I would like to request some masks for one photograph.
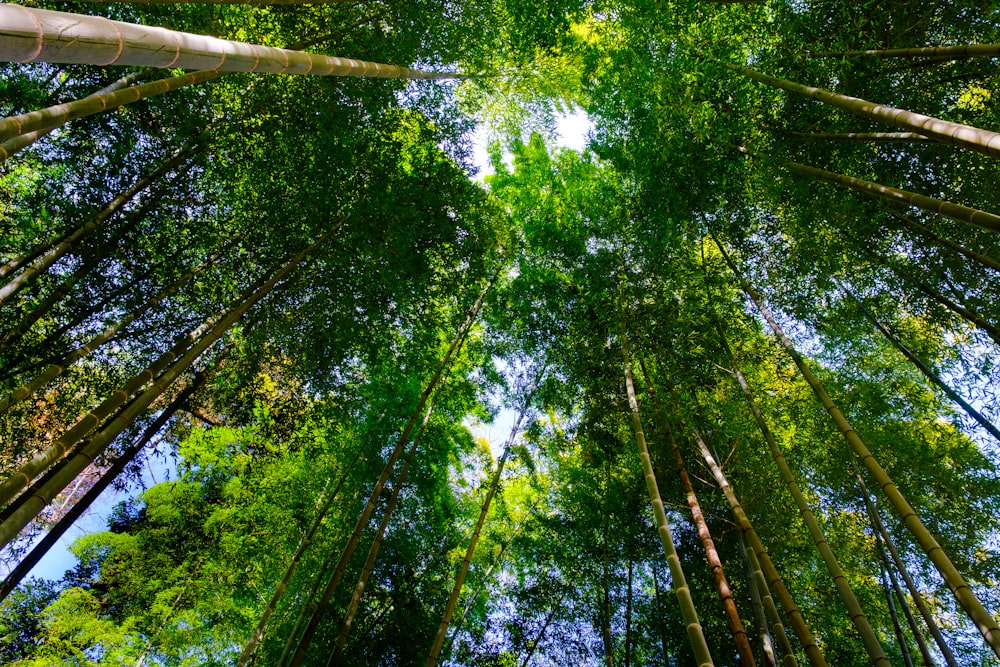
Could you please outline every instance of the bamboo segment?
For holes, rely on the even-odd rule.
[[[935,619],[926,604],[920,591],[907,570],[897,549],[880,518],[877,509],[874,505],[861,475],[855,471],[872,526],[875,531],[891,557],[893,564],[903,580],[915,604],[945,661],[949,667],[959,667],[956,658],[945,640]]]
[[[862,117],[883,122],[930,137],[939,141],[976,151],[991,157],[1000,156],[1000,133],[990,131],[958,123],[943,120],[837,93],[816,87],[808,86],[770,76],[748,68],[728,63],[722,63],[726,68],[777,88],[819,101]]]
[[[656,521],[657,528],[671,573],[672,580],[697,665],[703,667],[714,665],[672,537],[663,507],[646,442],[636,398],[627,342],[625,336],[623,320],[621,345],[624,362],[625,382],[634,438],[639,452],[643,473]]]
[[[786,134],[799,138],[834,141],[866,142],[875,143],[938,143],[937,141],[929,137],[913,132],[860,132],[838,133],[810,133],[790,131],[786,131]]]
[[[186,402],[202,383],[204,376],[198,375],[160,414],[146,429],[114,462],[80,500],[73,505],[18,564],[0,585],[0,601],[5,599],[63,535],[121,473],[125,468]]]
[[[363,594],[373,570],[400,492],[404,485],[410,468],[424,434],[432,412],[432,405],[428,404],[422,423],[415,436],[405,461],[395,481],[382,518],[348,606],[335,647],[327,663],[328,666],[341,664],[342,653],[353,625],[354,618],[361,602]]]
[[[1000,657],[1000,627],[978,598],[940,545],[924,524],[860,437],[829,396],[820,382],[794,347],[768,309],[765,308],[759,295],[739,272],[720,242],[716,238],[715,242],[749,298],[755,303],[804,378],[854,451],[879,485],[904,524],[933,563],[961,606],[973,621],[984,638],[996,654]]]
[[[995,438],[1000,442],[1000,431],[978,411],[966,401],[931,369],[919,359],[881,323],[869,309],[849,290],[841,286],[857,305],[867,320],[878,329],[894,348],[908,360],[929,380],[946,394],[951,400],[959,405],[970,416]]]
[[[767,663],[773,667],[777,667],[777,659],[775,655],[772,634],[768,625],[768,618],[774,621],[784,637],[783,642],[783,647],[788,644],[775,604],[767,588],[765,579],[758,563],[747,545],[742,533],[736,533],[739,539],[740,551],[745,561],[747,570],[748,584],[754,610],[758,636],[761,642],[761,647]],[[787,646],[787,653],[791,654],[791,647]]]
[[[1,4],[0,9],[0,61],[19,62],[80,63],[98,65],[130,65],[159,68],[175,68],[223,72],[258,72],[336,76],[423,79],[456,78],[455,74],[429,72],[391,65],[264,46],[110,20],[100,17],[29,8],[11,4]]]
[[[765,548],[720,466],[699,433],[694,428],[688,428],[705,462],[726,498],[737,523],[745,536],[766,578],[766,582],[775,593],[800,643],[813,667],[827,667],[826,661],[813,636],[809,627],[786,587]],[[786,666],[795,665],[796,661],[789,647],[787,651],[783,651],[783,660]]]
[[[727,577],[699,501],[689,476],[679,447],[672,431],[664,420],[659,426],[661,431],[668,439],[699,537],[702,541],[710,567],[721,597],[731,635],[736,646],[741,666],[746,667],[754,667],[756,663],[743,622],[738,612]],[[648,391],[652,399],[656,412],[662,415],[662,411],[655,388],[651,380],[644,361],[640,360],[640,365]]]
[[[0,162],[4,161],[33,142],[65,124],[68,118],[57,110],[65,105],[60,105],[49,108],[57,119],[54,123],[46,127],[18,135],[0,144]],[[147,69],[123,77],[82,99],[99,98],[131,86],[148,73]],[[37,113],[47,117],[47,110],[43,110]]]
[[[919,224],[910,218],[892,211],[888,211],[891,216],[919,234],[928,238],[968,258],[1000,273],[1000,263],[993,259],[959,244],[933,231],[925,225]]]

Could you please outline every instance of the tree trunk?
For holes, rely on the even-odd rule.
[[[878,143],[940,143],[936,140],[915,132],[859,132],[837,133],[809,133],[784,130],[785,134],[799,138],[821,140]]]
[[[654,474],[648,450],[637,403],[625,329],[625,316],[623,311],[621,326],[621,343],[624,366],[625,384],[634,438],[638,449],[646,484],[657,525],[657,529],[671,573],[672,581],[681,609],[683,619],[695,658],[695,663],[700,667],[710,666],[714,664],[699,620],[670,531]]]
[[[891,201],[900,202],[993,232],[1000,231],[1000,215],[954,203],[936,199],[901,189],[872,182],[790,161],[777,161],[794,173],[798,173],[845,186],[855,190]]]
[[[935,118],[879,104],[814,87],[804,85],[770,76],[748,68],[728,63],[722,63],[726,68],[766,84],[795,94],[814,99],[864,118],[882,122],[930,137],[942,143],[951,144],[993,157],[1000,155],[1000,133]]]
[[[340,583],[348,563],[395,464],[409,439],[414,426],[421,415],[430,396],[437,386],[445,369],[477,317],[487,294],[499,276],[499,270],[480,294],[438,365],[420,397],[417,405],[401,434],[394,449],[380,475],[345,547],[330,579],[324,590],[317,608],[303,634],[289,664],[293,667],[300,667],[305,657],[305,653],[322,619],[324,608],[329,602]]]
[[[888,552],[897,571],[903,580],[915,604],[945,661],[949,667],[958,667],[956,658],[945,640],[935,619],[923,598],[922,594],[909,574],[891,537],[885,529],[877,510],[870,497],[866,486],[860,474],[855,472],[870,521],[878,536]]]
[[[61,360],[51,365],[30,382],[12,391],[0,401],[0,415],[32,395],[39,389],[63,373],[76,362],[84,358],[112,338],[124,328],[158,304],[196,276],[200,272],[212,264],[216,258],[215,258],[186,274],[117,322],[107,327],[84,345],[77,348]]]
[[[880,486],[904,524],[936,567],[958,602],[973,621],[986,641],[996,654],[1000,657],[1000,627],[968,585],[963,577],[939,544],[920,519],[852,426],[833,402],[821,384],[768,310],[764,307],[760,296],[740,274],[722,245],[716,240],[717,245],[748,296],[757,306],[815,394],[855,452]]]
[[[929,380],[946,394],[951,400],[959,405],[970,416],[995,438],[1000,442],[1000,431],[987,419],[960,396],[933,371],[921,361],[882,324],[877,320],[875,316],[849,289],[841,285],[847,294],[858,306],[865,318],[881,332],[885,338]]]
[[[50,249],[42,254],[19,274],[0,289],[0,305],[4,304],[14,295],[43,273],[61,257],[75,248],[83,239],[134,198],[138,194],[189,157],[192,149],[185,147],[176,151],[159,167],[147,176],[139,180],[124,192],[107,203],[91,218]],[[0,5],[1,10],[6,5]]]
[[[888,212],[891,216],[919,234],[995,271],[1000,272],[1000,263],[989,257],[965,247],[938,234],[925,225],[919,224],[910,218],[890,210]]]
[[[457,74],[429,72],[391,65],[264,46],[110,20],[100,17],[30,8],[9,4],[0,5],[0,61],[21,62],[80,63],[105,66],[116,65],[202,70],[201,75],[217,76],[223,72],[259,72],[340,76],[419,79],[457,78]],[[0,124],[0,137],[7,138],[7,128]],[[29,130],[19,126],[18,135]],[[47,124],[29,129],[40,129]]]
[[[888,579],[886,566],[885,562],[880,559],[880,580],[886,600],[889,613],[893,628],[903,659],[905,667],[914,667],[906,637],[899,619],[898,613],[893,598],[893,592]]]
[[[335,230],[331,229],[318,241],[304,249],[240,304],[232,309],[208,332],[204,335],[177,361],[172,365],[144,391],[98,432],[87,439],[61,466],[54,474],[39,485],[29,497],[22,496],[17,508],[0,524],[0,548],[10,544],[21,530],[60,492],[97,457],[103,454],[107,446],[155,400],[215,342],[254,305],[270,293],[277,283],[283,279],[324,240]],[[67,433],[76,432],[81,424],[86,424],[93,414],[82,420]],[[25,486],[12,477],[4,487]],[[64,436],[59,441],[64,454],[70,443]],[[57,452],[60,448],[49,448]]]
[[[447,603],[443,616],[429,653],[426,665],[432,667],[436,665],[456,606],[477,545],[493,499],[498,489],[505,464],[511,452],[525,416],[533,398],[535,389],[540,381],[540,377],[532,387],[513,425],[502,455],[494,472],[476,524]]]
[[[859,634],[873,663],[882,667],[892,667],[878,638],[859,602],[796,480],[790,466],[754,399],[753,392],[739,367],[717,316],[710,313],[720,337],[720,341],[757,425],[779,470],[781,478],[792,497],[816,547],[830,575],[852,623]]]
[[[743,667],[755,667],[756,662],[742,621],[735,603],[729,583],[712,537],[674,435],[666,420],[644,361],[640,360],[640,365],[648,391],[653,401],[654,408],[663,420],[660,426],[661,432],[669,441],[679,475],[695,525],[723,603],[728,625],[739,655],[740,663]]]
[[[755,569],[761,569],[766,578],[761,580],[773,589],[800,643],[813,667],[827,667],[825,660],[805,620],[784,584],[777,570],[720,466],[697,431],[688,427],[708,467],[726,498],[740,528],[750,545],[753,556]],[[794,666],[796,662],[789,645],[787,650],[783,649],[783,660],[786,666]],[[783,633],[783,629],[775,634],[779,642]],[[776,609],[772,619],[777,618]]]
[[[555,615],[564,594],[557,603],[553,605],[548,613],[538,634],[532,642],[524,659],[521,663],[519,667],[525,667],[529,664],[542,640],[547,629]]]

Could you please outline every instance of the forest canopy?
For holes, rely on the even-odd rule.
[[[15,665],[444,665],[490,667],[565,665],[979,666],[1000,662],[1000,302],[1000,96],[1000,9],[973,2],[778,0],[408,0],[35,2],[0,5],[0,660]],[[584,113],[591,125],[583,151],[555,145],[557,118]],[[70,540],[74,566],[64,572],[38,562]],[[474,137],[488,137],[489,173],[476,173]]]

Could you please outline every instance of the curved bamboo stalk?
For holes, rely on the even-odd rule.
[[[728,69],[771,86],[825,103],[858,116],[882,122],[927,136],[939,141],[975,151],[991,157],[1000,156],[1000,133],[990,131],[958,123],[943,120],[837,93],[816,87],[809,86],[770,76],[745,67],[729,63],[721,63]]]
[[[858,457],[876,480],[904,524],[933,563],[965,612],[972,620],[989,646],[1000,657],[1000,627],[969,586],[954,564],[879,463],[863,441],[829,396],[820,382],[794,347],[768,309],[764,306],[760,296],[739,272],[721,243],[713,237],[723,256],[747,295],[757,306],[800,372]]]

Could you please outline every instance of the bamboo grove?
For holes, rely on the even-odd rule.
[[[633,665],[981,666],[1000,662],[1000,409],[1000,306],[999,96],[1000,10],[977,3],[675,0],[472,0],[180,3],[152,1],[0,4],[0,347],[0,658],[17,665]],[[553,146],[557,116],[568,109],[584,110],[593,125],[583,152]],[[476,124],[491,131],[492,174],[475,181],[471,141]]]

